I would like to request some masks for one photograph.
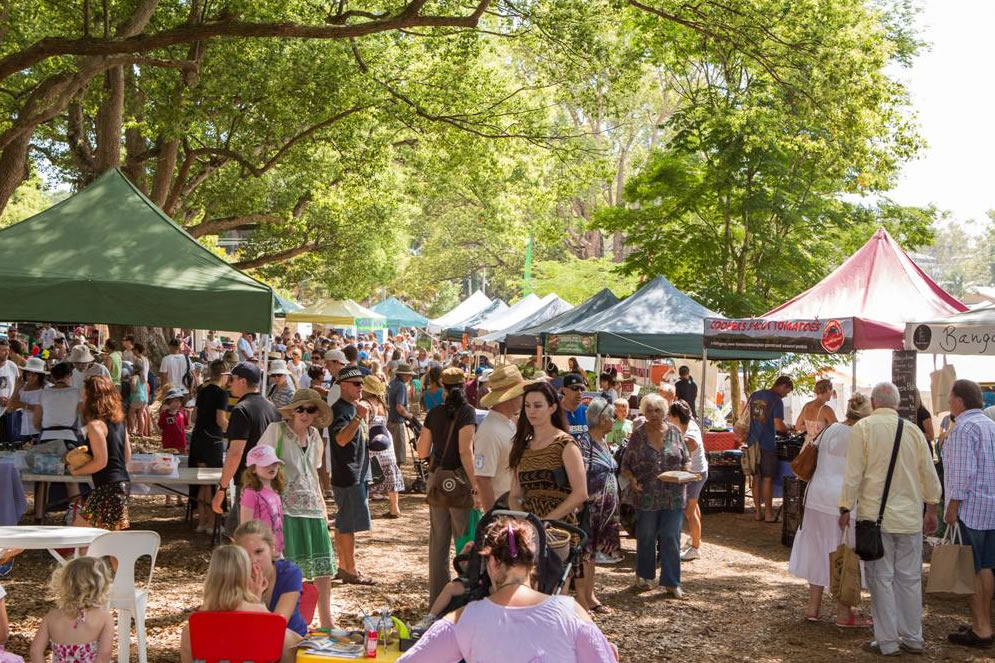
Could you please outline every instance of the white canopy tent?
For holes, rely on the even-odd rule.
[[[429,320],[427,327],[429,333],[435,335],[475,315],[490,306],[493,301],[480,290],[479,289],[450,311],[436,319]]]
[[[540,299],[536,294],[530,293],[506,310],[488,317],[475,326],[480,333],[499,331],[508,328],[525,319],[550,302],[557,296],[551,293]]]

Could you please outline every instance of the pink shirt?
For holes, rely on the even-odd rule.
[[[457,663],[461,660],[471,663],[614,663],[615,659],[610,643],[595,625],[577,617],[573,598],[564,596],[551,596],[542,603],[532,606],[520,607],[500,606],[486,599],[467,604],[456,624],[444,619],[436,622],[397,663]]]
[[[240,503],[242,507],[252,508],[252,519],[259,520],[270,525],[274,533],[277,555],[282,555],[284,544],[282,525],[282,501],[280,495],[272,489],[264,486],[261,490],[257,491],[249,487],[243,488]]]

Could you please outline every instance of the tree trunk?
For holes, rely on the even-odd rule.
[[[730,390],[731,394],[733,423],[739,420],[740,413],[740,404],[742,396],[742,390],[740,385],[739,370],[739,362],[730,362],[729,379],[730,377]]]
[[[584,240],[583,259],[600,258],[604,256],[604,238],[602,234],[599,230],[589,230],[584,233]]]
[[[134,337],[135,341],[141,343],[145,348],[145,355],[149,360],[151,369],[157,373],[162,357],[168,354],[168,341],[175,334],[172,328],[142,326],[118,325],[109,325],[110,337],[119,342],[126,336],[130,335]]]
[[[170,189],[178,158],[179,140],[175,139],[165,140],[160,138],[158,142],[158,152],[155,171],[152,184],[151,199],[159,208],[164,208]]]
[[[124,100],[124,71],[122,66],[110,68],[105,74],[105,97],[100,107],[97,115],[96,126],[95,176],[121,165],[121,140],[123,124]]]
[[[31,132],[27,132],[12,142],[0,153],[0,213],[4,209],[16,189],[27,177],[27,157],[31,136]]]

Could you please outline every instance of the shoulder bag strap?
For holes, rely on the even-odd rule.
[[[889,493],[895,467],[904,425],[903,419],[899,416],[898,424],[889,466],[887,474],[878,517],[876,525],[880,526],[883,520],[887,499]]]
[[[454,416],[447,427],[446,442],[442,454],[437,457],[433,455],[432,460],[431,469],[434,471],[446,456],[451,445],[452,439],[452,434],[458,413],[454,413]]]
[[[284,424],[281,422],[278,426],[277,434],[276,453],[277,457],[282,460],[282,456],[283,432],[283,428]]]

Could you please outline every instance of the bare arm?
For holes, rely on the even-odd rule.
[[[524,495],[519,481],[517,468],[512,471],[512,482],[509,494],[509,508],[513,510],[521,507],[523,503]]]
[[[0,646],[6,643],[9,637],[9,622],[6,610],[6,599],[0,599]]]
[[[773,420],[774,426],[776,431],[784,433],[789,432],[784,422],[781,418],[774,418]]]
[[[181,634],[180,651],[181,663],[193,663],[192,651],[191,646],[189,630],[189,625],[184,625]]]
[[[474,490],[477,490],[477,482],[474,469],[473,448],[473,440],[475,429],[474,424],[461,427],[458,434],[459,453],[462,466]]]
[[[476,474],[477,487],[482,509],[485,512],[491,509],[496,501],[492,481],[492,477],[487,477]]]
[[[289,621],[292,616],[300,596],[300,592],[285,592],[287,593],[281,594],[275,607],[272,612],[283,616]]]
[[[431,431],[426,425],[422,430],[419,436],[416,449],[418,457],[421,459],[428,459],[431,453],[432,441]]]
[[[935,438],[935,434],[932,417],[931,417],[923,422],[923,431],[927,441],[932,442]]]
[[[222,409],[218,409],[216,412],[216,422],[219,427],[222,431],[226,431],[228,420],[227,413]]]
[[[30,659],[31,663],[45,663],[46,659],[45,654],[49,644],[49,633],[47,619],[43,619],[41,624],[32,642],[30,649]]]
[[[104,623],[99,636],[96,663],[109,663],[112,659],[112,649],[114,633],[114,623],[113,618],[109,612],[106,613]]]
[[[227,486],[232,480],[236,473],[246,445],[248,440],[243,439],[241,440],[230,440],[225,462],[222,471],[221,484]]]
[[[31,409],[33,410],[32,415],[35,428],[40,432],[42,428],[43,413],[41,404],[38,405]]]
[[[587,480],[582,455],[576,444],[568,444],[563,448],[562,458],[571,487],[571,491],[567,498],[554,509],[544,516],[547,519],[561,519],[582,507],[587,498]]]

